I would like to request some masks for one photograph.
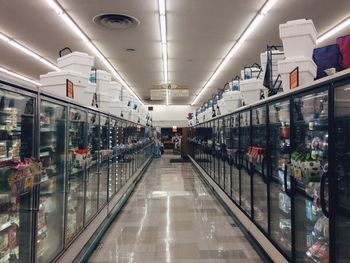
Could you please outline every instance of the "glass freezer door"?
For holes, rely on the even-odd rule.
[[[231,137],[230,142],[228,149],[227,148],[229,162],[231,167],[231,195],[234,201],[238,204],[240,204],[240,181],[239,158],[239,114],[234,114],[232,115],[231,116],[231,121],[230,128],[231,126],[230,139]]]
[[[225,192],[230,196],[231,196],[231,168],[228,159],[228,148],[231,143],[230,125],[231,121],[231,116],[226,116],[228,117],[224,117],[224,124],[225,124],[223,128],[223,150],[224,170],[224,176],[225,180],[224,187]]]
[[[109,146],[109,117],[102,115],[101,114],[100,121],[100,152],[98,161],[99,163],[99,209],[100,209],[107,203],[108,189],[108,174],[109,160],[112,154],[112,152]]]
[[[87,224],[98,211],[98,182],[99,184],[98,177],[98,162],[99,140],[99,122],[100,122],[98,113],[93,112],[88,112],[88,132],[87,137],[88,149],[90,156],[90,160],[86,166],[86,180],[85,211],[85,224]]]
[[[34,159],[34,132],[36,100],[31,97],[22,95],[1,89],[0,94],[0,181],[0,253],[1,262],[24,262],[31,258],[31,234],[32,224],[30,208],[31,208],[32,192],[34,183],[40,180],[41,172],[41,163]]]
[[[290,189],[290,184],[287,178],[287,167],[290,163],[290,103],[288,98],[288,100],[276,102],[269,105],[269,117],[268,134],[269,148],[269,159],[270,197],[270,236],[289,258],[291,258],[291,207]]]
[[[109,133],[109,139],[110,149],[112,149],[111,155],[112,154],[109,167],[109,175],[110,173],[109,180],[109,187],[108,191],[109,195],[108,196],[109,200],[113,197],[116,192],[116,186],[117,172],[116,168],[117,162],[117,144],[118,136],[117,138],[118,126],[118,121],[115,119],[111,119]]]
[[[239,161],[240,159],[240,164],[239,164],[242,169],[240,169],[241,183],[241,206],[247,214],[251,215],[251,175],[249,162],[248,157],[249,148],[251,145],[251,140],[250,117],[250,110],[240,113],[240,153],[239,151],[240,156]]]
[[[337,202],[335,219],[336,229],[336,250],[335,254],[337,263],[344,263],[349,262],[350,256],[350,251],[349,247],[350,241],[350,135],[350,84],[348,84],[334,88],[334,117],[335,145],[334,154],[335,164],[334,163],[337,186]]]
[[[84,198],[84,185],[86,165],[91,163],[91,156],[90,152],[87,148],[86,138],[87,130],[87,113],[82,110],[74,108],[70,108],[69,113],[69,123],[68,132],[69,136],[68,141],[68,173],[66,203],[66,233],[65,240],[67,244],[76,236],[83,227],[84,221],[84,209],[85,205]]]
[[[292,174],[296,182],[295,205],[295,236],[296,262],[320,262],[324,263],[329,262],[329,240],[328,199],[328,90],[308,94],[294,98],[293,109],[292,151],[291,158]]]
[[[66,173],[66,134],[67,112],[67,107],[50,101],[42,100],[40,106],[40,157],[43,167],[43,171],[40,183],[39,208],[37,227],[37,241],[36,262],[49,262],[63,249],[64,219],[64,189]]]
[[[251,168],[251,172],[253,183],[252,182],[253,208],[253,217],[255,222],[268,234],[268,187],[266,163],[267,163],[266,159],[267,125],[267,117],[266,106],[261,107],[255,108],[252,109],[252,146],[249,148],[248,155],[249,164]]]

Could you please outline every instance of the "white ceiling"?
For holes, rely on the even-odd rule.
[[[264,0],[167,0],[167,19],[169,70],[169,82],[184,85],[190,88],[190,98],[170,98],[171,104],[190,104],[233,44],[265,2]],[[104,54],[114,65],[128,83],[147,104],[156,104],[147,100],[150,94],[149,89],[163,82],[158,9],[158,0],[58,0],[60,4]],[[236,55],[234,55],[225,68],[212,83],[199,102],[200,104],[219,88],[239,73],[241,68],[254,62],[259,62],[259,54],[266,49],[266,44],[280,44],[278,25],[289,20],[304,18],[312,19],[319,33],[322,33],[350,14],[350,0],[279,0],[261,24]],[[59,50],[67,46],[76,51],[90,52],[78,37],[72,33],[54,11],[50,8],[45,0],[0,0],[0,31],[23,44],[55,63]],[[0,65],[17,72],[35,79],[51,69],[1,42],[0,43]],[[130,15],[141,21],[138,27],[126,30],[110,30],[94,24],[92,18],[98,14],[114,12]],[[350,34],[349,27],[338,35]],[[126,48],[134,48],[136,52],[126,52]],[[331,39],[321,45],[331,44],[335,39]],[[97,61],[95,67],[104,68]]]

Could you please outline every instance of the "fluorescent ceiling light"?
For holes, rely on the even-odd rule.
[[[19,43],[2,33],[0,33],[0,40],[1,40],[15,48],[25,54],[39,61],[49,67],[57,71],[61,70],[54,64],[47,60],[43,57],[36,53],[35,52]]]
[[[168,64],[167,43],[167,33],[166,12],[166,5],[165,0],[160,0],[158,1],[159,5],[159,17],[160,25],[161,41],[162,53],[163,73],[163,80],[166,86],[168,83]],[[168,88],[166,88],[166,104],[169,105],[169,97],[170,95],[168,91]]]
[[[0,66],[0,72],[3,72],[7,74],[15,77],[28,82],[38,86],[41,86],[41,83],[38,81],[33,80],[17,73],[11,71],[7,69]]]
[[[266,15],[273,6],[278,0],[267,0],[264,5],[256,15],[254,18],[245,30],[241,35],[239,39],[233,45],[227,53],[213,73],[200,91],[196,96],[194,100],[191,104],[192,106],[196,104],[204,92],[223,69],[227,64],[228,62],[232,57],[239,49],[243,44],[244,42],[252,33],[261,22]]]
[[[336,34],[342,30],[350,25],[350,17],[348,17],[348,18],[344,20],[326,32],[320,36],[318,38],[316,42],[318,44],[322,42]]]
[[[126,82],[112,64],[102,53],[86,35],[64,10],[55,0],[46,0],[50,6],[62,19],[73,32],[84,42],[87,46],[102,62],[119,82],[136,98],[141,105],[145,105],[132,89]]]

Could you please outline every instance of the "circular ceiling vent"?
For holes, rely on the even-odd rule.
[[[136,18],[126,15],[114,13],[108,13],[106,14],[102,14],[98,15],[93,18],[94,23],[95,23],[109,29],[129,29],[135,27],[140,23]]]

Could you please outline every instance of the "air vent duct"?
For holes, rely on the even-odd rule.
[[[132,28],[138,26],[140,22],[135,18],[127,15],[114,13],[108,13],[106,14],[102,14],[98,15],[93,18],[94,23],[109,29],[123,30]]]

